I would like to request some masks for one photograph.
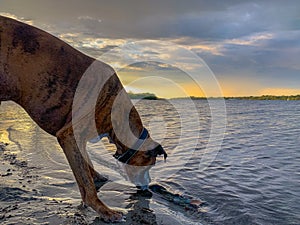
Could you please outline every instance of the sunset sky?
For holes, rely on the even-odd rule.
[[[133,46],[131,52],[111,62],[112,66],[120,67],[119,76],[128,90],[139,92],[154,92],[161,97],[175,97],[187,95],[201,96],[203,95],[216,96],[221,93],[215,92],[211,77],[215,77],[224,96],[243,96],[268,94],[279,95],[300,94],[300,1],[294,0],[281,1],[277,0],[243,1],[232,0],[218,1],[191,0],[187,1],[171,0],[147,0],[108,1],[98,0],[0,0],[0,14],[19,19],[45,30],[62,39],[83,52],[101,60],[104,53],[115,51],[115,47],[122,46]],[[138,62],[128,66],[123,61],[129,54],[134,60],[129,62]],[[198,83],[190,76],[189,72],[195,72],[199,74]],[[136,47],[133,43],[143,43],[147,40],[151,40],[149,45]],[[199,61],[190,58],[193,54]]]

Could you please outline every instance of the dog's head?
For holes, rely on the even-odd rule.
[[[123,168],[127,175],[128,179],[138,187],[141,187],[142,189],[146,189],[151,180],[149,173],[150,168],[155,165],[157,156],[163,155],[166,161],[167,154],[161,145],[151,139],[148,133],[143,139],[139,138],[140,144],[134,148],[123,149],[118,151],[114,156],[121,164]]]

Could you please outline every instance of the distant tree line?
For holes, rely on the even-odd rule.
[[[232,99],[249,100],[287,100],[285,101],[294,100],[300,100],[300,95],[283,96],[266,95],[261,95],[263,96],[254,96],[238,97],[227,97],[224,99]]]
[[[185,99],[189,98],[193,100],[201,100],[214,99],[237,100],[283,100],[287,101],[292,100],[300,100],[300,95],[293,95],[287,96],[281,95],[283,96],[267,95],[264,95],[260,96],[252,96],[232,97],[194,97],[196,96],[185,97],[173,98],[176,99]],[[137,93],[129,92],[129,97],[132,99],[139,99],[156,100],[163,99],[158,97],[155,94],[151,93]]]
[[[200,100],[213,99],[217,99],[234,100],[287,100],[285,101],[294,100],[300,100],[300,95],[283,96],[267,95],[263,95],[261,96],[251,96],[233,97],[207,97],[209,98],[203,97],[197,97],[191,96],[190,98],[194,100]]]

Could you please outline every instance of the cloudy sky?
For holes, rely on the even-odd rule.
[[[43,29],[59,37],[85,53],[100,59],[109,53],[119,54],[111,64],[116,68],[120,68],[119,75],[123,83],[128,86],[129,90],[154,92],[163,97],[190,95],[220,95],[215,89],[220,85],[222,92],[225,96],[235,96],[272,94],[281,95],[300,94],[300,0],[259,0],[255,1],[241,0],[211,1],[197,0],[182,1],[176,0],[129,0],[125,1],[109,0],[50,0],[0,0],[0,11],[2,15],[13,17]],[[123,61],[130,56],[133,60],[129,61],[131,65]],[[212,77],[216,78],[216,84],[212,84]],[[199,77],[190,75],[198,73]]]

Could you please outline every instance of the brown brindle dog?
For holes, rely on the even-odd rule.
[[[106,221],[118,221],[122,220],[122,214],[107,207],[98,197],[94,182],[107,180],[94,170],[85,148],[87,141],[98,135],[105,134],[116,145],[117,149],[115,156],[118,160],[128,165],[137,166],[133,173],[127,173],[132,182],[141,178],[145,180],[135,184],[148,183],[148,169],[155,164],[157,155],[166,154],[162,147],[151,139],[149,135],[143,127],[141,120],[113,69],[106,64],[96,60],[78,51],[57,38],[41,30],[9,18],[0,16],[0,102],[11,100],[22,106],[35,122],[44,130],[50,134],[56,136],[65,154],[76,179],[82,198],[83,203],[93,208]],[[97,65],[96,76],[89,77],[83,85],[87,90],[95,88],[95,84],[99,85],[99,80],[103,82],[94,103],[93,108],[89,109],[84,106],[90,96],[88,90],[83,96],[79,95],[75,101],[78,86],[85,73],[93,63]],[[95,129],[89,129],[94,125]],[[83,105],[85,109],[81,110]]]

